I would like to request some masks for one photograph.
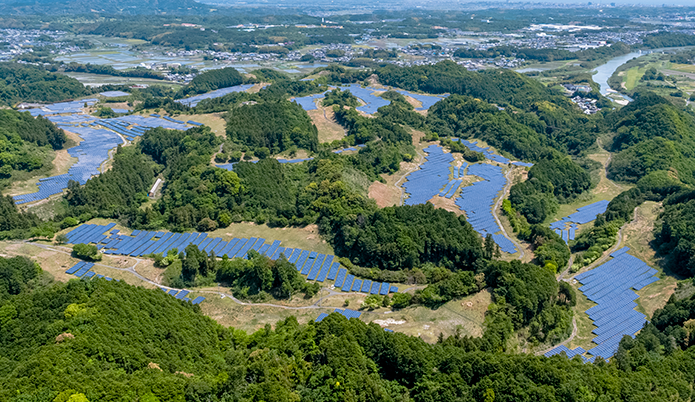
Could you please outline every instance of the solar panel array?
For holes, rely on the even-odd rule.
[[[122,91],[107,91],[99,93],[99,95],[110,98],[119,97],[130,96],[130,94],[126,92]]]
[[[202,101],[206,99],[210,99],[222,97],[230,93],[237,92],[243,92],[251,88],[255,84],[245,84],[224,88],[218,89],[207,93],[198,95],[183,99],[179,99],[174,102],[176,102],[190,107],[194,107]]]
[[[545,357],[549,357],[563,353],[565,353],[566,357],[570,359],[578,355],[582,358],[584,362],[593,362],[595,358],[592,356],[588,358],[582,355],[587,351],[580,347],[574,349],[570,349],[563,345],[561,345],[544,354]]]
[[[62,193],[67,187],[70,180],[78,181],[82,186],[91,177],[100,174],[99,168],[109,157],[109,151],[122,143],[121,139],[116,133],[120,134],[129,140],[142,135],[150,128],[157,127],[185,130],[189,128],[185,123],[168,121],[163,119],[132,115],[109,119],[96,119],[87,115],[73,114],[64,116],[49,116],[48,118],[60,127],[68,130],[80,136],[83,140],[80,144],[68,150],[69,155],[79,160],[71,167],[66,174],[39,179],[37,192],[12,197],[17,205],[46,199],[53,195]],[[106,128],[102,130],[99,126]]]
[[[83,127],[76,127],[69,129],[84,139],[80,144],[67,150],[70,156],[78,158],[78,162],[69,168],[68,173],[51,177],[39,179],[37,185],[39,189],[37,192],[15,196],[13,198],[16,204],[22,204],[45,199],[53,195],[62,193],[67,187],[70,180],[76,181],[83,185],[91,177],[100,173],[98,169],[109,157],[108,152],[123,142],[121,138],[113,132],[108,130]]]
[[[334,312],[342,315],[349,319],[352,318],[358,318],[362,315],[361,314],[360,312],[349,309],[335,309]],[[320,322],[327,317],[329,315],[325,313],[321,313],[314,322]]]
[[[45,116],[58,114],[77,113],[81,113],[85,104],[91,106],[97,103],[98,99],[86,99],[67,102],[61,102],[43,106],[39,108],[34,108],[29,110],[30,114],[35,117],[40,115]]]
[[[468,168],[467,175],[474,175],[484,179],[462,188],[460,193],[455,202],[460,209],[466,213],[467,219],[474,229],[484,237],[488,234],[492,234],[494,239],[502,251],[509,253],[515,253],[517,250],[513,243],[503,235],[493,236],[502,230],[492,214],[495,200],[504,189],[506,182],[506,178],[502,172],[502,167],[486,164],[473,164]]]
[[[379,89],[370,87],[363,88],[358,84],[351,84],[347,85],[341,85],[341,90],[348,90],[356,97],[363,101],[366,104],[355,108],[367,114],[375,114],[379,108],[390,104],[390,101],[374,94],[375,91],[383,91]]]
[[[322,93],[309,95],[302,97],[295,97],[292,101],[298,104],[306,111],[315,110],[317,109],[316,100],[324,98],[327,91]]]
[[[620,341],[624,335],[632,336],[642,328],[646,322],[646,316],[633,309],[638,305],[635,301],[639,296],[631,289],[639,290],[652,283],[659,280],[654,275],[658,272],[639,259],[627,253],[628,248],[623,248],[610,255],[614,258],[594,269],[580,274],[574,277],[583,285],[579,289],[590,300],[598,304],[586,311],[596,327],[593,333],[597,335],[592,341],[598,345],[587,352],[593,356],[607,358],[612,356],[616,353]]]
[[[437,95],[431,95],[419,94],[410,92],[403,90],[395,90],[403,95],[411,97],[422,103],[422,107],[416,108],[414,110],[422,111],[427,110],[436,103],[441,100],[449,96],[449,94]]]
[[[100,274],[96,274],[95,272],[90,270],[93,268],[94,264],[86,262],[81,261],[76,264],[72,267],[66,270],[66,274],[70,274],[80,278],[90,278],[94,277],[99,278],[103,278],[108,281],[112,281],[114,279]]]
[[[574,240],[576,234],[577,224],[584,224],[595,220],[596,216],[597,215],[605,212],[609,203],[607,200],[602,200],[577,209],[577,212],[570,215],[550,224],[550,228],[554,230],[559,235],[567,242],[570,240]]]
[[[186,290],[173,289],[169,289],[162,287],[160,287],[161,290],[177,299],[192,303],[194,305],[199,304],[206,299],[200,295],[192,300],[188,296],[190,292]]]
[[[488,164],[474,164],[469,166],[465,163],[461,166],[451,167],[451,163],[454,159],[452,155],[444,152],[442,147],[435,145],[431,145],[425,149],[426,157],[419,169],[408,175],[403,185],[409,197],[404,201],[404,205],[413,205],[425,203],[436,195],[449,198],[455,195],[460,187],[461,191],[455,202],[460,209],[466,213],[468,220],[476,231],[482,235],[492,234],[494,240],[503,252],[512,253],[517,252],[517,248],[512,241],[500,233],[501,229],[492,213],[494,201],[504,189],[506,180],[501,167]],[[461,187],[463,175],[472,175],[480,177],[484,180],[476,182],[469,186]],[[453,179],[448,179],[451,172]]]
[[[226,255],[230,258],[246,258],[249,251],[254,250],[272,259],[278,259],[282,253],[308,280],[320,282],[335,280],[335,287],[342,287],[344,291],[351,291],[385,295],[391,292],[397,292],[397,287],[391,287],[389,283],[370,282],[369,287],[362,287],[362,281],[351,276],[349,283],[346,279],[347,270],[342,268],[334,255],[321,254],[307,250],[281,247],[281,242],[276,240],[269,244],[262,238],[234,238],[228,241],[218,238],[211,238],[205,233],[182,233],[143,231],[135,230],[128,236],[115,231],[108,232],[116,225],[112,223],[107,225],[83,224],[67,233],[68,243],[74,244],[85,243],[94,243],[104,254],[125,255],[136,257],[152,254],[166,254],[171,250],[184,251],[188,245],[193,244],[206,253],[212,253],[219,258]]]
[[[420,169],[413,172],[408,175],[403,185],[406,193],[410,196],[403,202],[407,205],[412,205],[423,204],[439,193],[442,188],[449,182],[450,165],[454,158],[450,153],[445,153],[442,147],[435,145],[431,145],[424,149],[426,156],[424,162],[421,164]]]

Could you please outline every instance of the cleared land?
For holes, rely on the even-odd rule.
[[[345,138],[345,129],[336,122],[332,108],[333,107],[324,107],[319,105],[317,109],[308,111],[307,113],[318,130],[319,142],[323,143],[330,142],[337,140],[341,140]]]

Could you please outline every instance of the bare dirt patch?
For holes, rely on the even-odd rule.
[[[320,143],[331,142],[337,140],[342,140],[345,136],[345,129],[336,122],[332,107],[326,107],[318,106],[318,109],[307,111],[307,113],[312,120],[313,124],[317,127],[319,139]]]
[[[399,205],[401,196],[402,193],[400,189],[394,186],[379,182],[374,182],[370,185],[368,194],[369,198],[376,200],[377,205],[382,208],[390,206]]]

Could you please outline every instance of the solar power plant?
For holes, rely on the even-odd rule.
[[[382,91],[378,89],[369,87],[367,88],[363,88],[358,84],[350,84],[348,85],[342,85],[339,87],[343,90],[348,90],[356,97],[363,101],[366,104],[355,108],[367,114],[373,114],[377,112],[379,108],[390,104],[390,101],[378,96],[374,95],[374,91]]]
[[[583,285],[579,289],[590,300],[598,304],[586,311],[597,328],[592,332],[597,336],[592,340],[598,345],[587,352],[593,356],[607,358],[612,356],[616,353],[620,341],[624,335],[632,336],[641,329],[647,321],[646,316],[634,310],[638,296],[632,289],[638,290],[658,280],[654,275],[658,272],[639,259],[627,253],[629,249],[623,248],[610,255],[614,258],[594,269],[580,274],[574,277]]]
[[[98,94],[105,97],[113,98],[114,97],[120,97],[129,96],[130,94],[126,92],[120,91],[105,91],[107,92],[102,92]]]
[[[253,87],[253,84],[245,84],[224,88],[218,89],[207,93],[194,96],[183,99],[179,99],[174,102],[176,102],[185,105],[189,107],[194,107],[202,101],[206,99],[212,99],[222,97],[230,93],[237,92],[243,92]]]
[[[544,354],[545,357],[549,357],[560,354],[564,352],[567,358],[572,359],[574,356],[579,355],[583,359],[585,363],[594,361],[595,357],[588,358],[582,355],[587,351],[580,347],[574,349],[570,349],[563,345],[561,345]]]
[[[596,216],[605,212],[609,203],[607,200],[602,200],[577,209],[577,212],[570,215],[550,224],[550,228],[560,235],[566,242],[569,240],[574,240],[577,228],[577,224],[585,224],[595,220]]]
[[[436,103],[444,98],[448,97],[448,94],[440,95],[431,95],[419,94],[410,92],[403,90],[395,90],[405,96],[408,96],[421,102],[422,106],[418,108],[415,108],[415,110],[420,111],[427,110]]]
[[[28,113],[35,117],[40,115],[45,116],[58,114],[81,113],[85,104],[91,106],[97,103],[98,99],[86,99],[67,102],[61,102],[43,106],[39,108],[30,109]]]
[[[185,248],[193,244],[206,253],[212,252],[216,257],[246,258],[251,249],[274,260],[283,255],[288,258],[307,279],[322,282],[335,279],[335,287],[343,290],[385,295],[397,291],[397,287],[390,287],[389,283],[374,282],[367,280],[363,283],[361,279],[355,279],[353,275],[348,275],[346,269],[341,269],[336,257],[311,251],[281,247],[281,242],[277,240],[266,243],[266,239],[252,238],[233,239],[227,242],[219,238],[209,238],[206,233],[176,233],[133,230],[130,235],[123,235],[117,230],[112,230],[115,224],[105,225],[82,224],[66,234],[69,244],[93,243],[105,254],[127,255],[136,257],[152,254],[166,254],[171,250],[185,253]]]
[[[421,164],[420,169],[413,172],[408,175],[403,185],[406,193],[410,196],[403,202],[407,205],[412,205],[423,204],[439,193],[449,182],[450,164],[454,160],[452,155],[448,153],[444,153],[442,147],[435,145],[431,145],[423,150],[426,154],[425,161]]]
[[[327,91],[322,93],[310,95],[302,97],[295,97],[292,101],[298,104],[306,111],[315,110],[317,109],[316,100],[324,98]]]
[[[352,318],[358,318],[361,316],[361,312],[356,311],[349,309],[343,309],[345,310],[339,309],[335,309],[334,312],[338,313],[344,316],[349,319]]]
[[[458,197],[455,202],[460,209],[466,213],[467,219],[474,229],[484,237],[488,234],[492,234],[495,241],[499,246],[502,251],[509,253],[515,253],[517,250],[512,241],[501,235],[494,235],[502,230],[492,214],[495,200],[503,190],[506,184],[506,179],[502,172],[502,168],[488,164],[473,164],[468,167],[467,175],[474,175],[484,179],[469,186],[463,187]]]
[[[62,193],[71,179],[83,185],[93,176],[100,174],[99,167],[108,159],[110,150],[123,143],[122,139],[118,134],[131,141],[136,137],[143,135],[148,128],[159,127],[184,130],[190,128],[183,122],[173,121],[157,118],[138,116],[133,115],[110,119],[97,119],[90,116],[75,114],[65,116],[49,116],[50,120],[64,128],[80,136],[83,140],[79,145],[68,150],[69,155],[78,159],[78,162],[73,165],[66,174],[40,179],[37,185],[40,189],[34,193],[24,194],[12,197],[17,205],[46,199],[53,195]],[[78,104],[80,109],[70,113],[79,113],[85,102],[67,102],[71,105]],[[88,126],[81,126],[88,122],[93,122]],[[99,126],[106,128],[102,130]]]

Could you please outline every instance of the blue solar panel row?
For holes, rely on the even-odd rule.
[[[556,230],[556,229],[563,230],[569,226],[569,229],[575,228],[571,232],[570,239],[573,239],[574,231],[577,227],[577,224],[585,224],[595,220],[596,216],[605,212],[609,203],[606,199],[596,202],[577,209],[577,212],[570,215],[550,224],[550,228]]]
[[[166,255],[169,251],[184,252],[187,245],[196,245],[201,250],[219,257],[226,255],[230,257],[246,258],[249,250],[255,250],[273,259],[279,258],[283,255],[300,270],[303,275],[308,275],[307,279],[322,282],[336,279],[335,287],[342,288],[347,271],[340,268],[340,264],[333,255],[326,255],[311,251],[281,247],[281,242],[277,240],[265,245],[265,239],[260,238],[240,239],[234,238],[228,242],[218,238],[209,238],[206,233],[176,233],[134,230],[130,236],[120,234],[118,230],[112,230],[115,224],[105,225],[83,224],[67,233],[68,241],[73,244],[82,243],[94,243],[106,254],[140,256],[160,253]],[[355,285],[355,291],[359,291],[385,295],[392,289],[389,284],[368,281],[363,288],[359,279],[360,286]],[[345,291],[352,291],[353,277]]]
[[[219,89],[203,94],[194,96],[183,99],[176,100],[175,102],[185,105],[189,107],[193,107],[197,106],[200,102],[206,99],[212,99],[222,97],[230,93],[237,92],[243,92],[253,87],[253,84],[246,84],[223,88]]]
[[[453,157],[437,145],[432,145],[424,150],[427,155],[420,169],[408,175],[404,184],[405,192],[410,196],[403,202],[407,205],[414,205],[426,202],[436,195],[450,198],[458,191],[461,181],[456,177],[462,177],[467,168],[467,174],[481,177],[484,180],[462,188],[456,203],[466,214],[470,223],[477,232],[484,236],[502,231],[492,213],[494,201],[503,190],[506,184],[506,179],[500,167],[487,164],[476,164],[469,166],[465,163],[460,167],[453,167],[453,180],[449,180],[450,167]],[[516,253],[517,249],[513,242],[500,233],[493,238],[503,251],[509,253]],[[472,149],[482,151],[487,150],[465,140],[460,141]],[[487,151],[487,156],[491,159],[503,162],[502,157]]]
[[[425,160],[420,167],[420,169],[413,172],[408,175],[403,185],[405,192],[410,196],[403,202],[407,205],[423,204],[439,193],[449,182],[450,164],[454,160],[451,154],[443,152],[443,148],[436,145],[431,145],[423,150],[426,154]]]
[[[587,352],[594,357],[608,358],[616,353],[620,341],[624,335],[632,336],[643,327],[646,322],[646,316],[634,310],[638,296],[632,289],[638,290],[658,280],[654,275],[658,272],[639,259],[627,253],[628,248],[624,248],[612,253],[613,258],[595,269],[580,274],[574,277],[583,285],[578,289],[590,300],[598,304],[586,311],[596,327],[592,332],[597,335],[593,340],[598,345]]]
[[[574,349],[570,349],[563,345],[561,345],[544,354],[545,357],[549,357],[555,355],[560,354],[564,352],[568,358],[572,358],[577,355],[581,355],[587,352],[581,346]]]

